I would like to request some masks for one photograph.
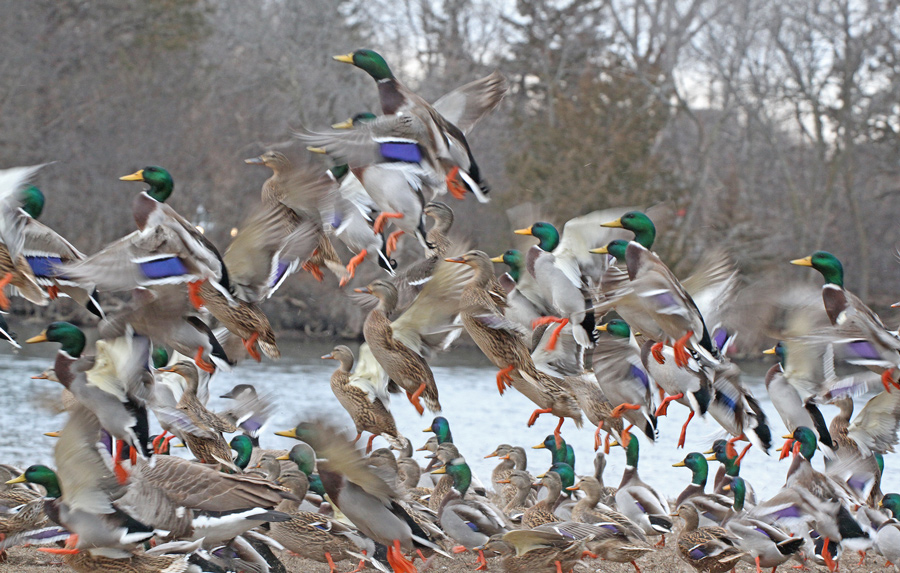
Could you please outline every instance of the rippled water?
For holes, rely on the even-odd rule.
[[[445,415],[449,419],[455,443],[484,483],[488,483],[494,460],[482,459],[501,442],[528,447],[529,468],[534,474],[549,467],[550,452],[530,449],[554,429],[557,420],[543,415],[534,427],[526,428],[526,422],[535,405],[513,390],[501,397],[496,390],[495,371],[477,351],[455,350],[433,366]],[[278,412],[262,439],[263,447],[289,448],[294,440],[271,435],[275,431],[290,428],[302,419],[316,415],[334,416],[352,429],[351,421],[330,392],[329,379],[336,363],[318,358],[331,350],[331,344],[317,343],[294,344],[281,342],[286,356],[278,362],[243,363],[231,373],[221,373],[211,382],[210,408],[224,407],[228,401],[217,397],[237,383],[251,383],[261,390],[278,394]],[[43,436],[42,432],[61,429],[66,416],[53,411],[59,395],[59,384],[29,379],[52,363],[56,345],[27,346],[20,354],[0,353],[0,432],[0,461],[8,464],[52,463],[53,438]],[[677,451],[674,444],[688,411],[674,402],[669,409],[670,416],[659,421],[660,439],[655,446],[641,439],[640,477],[674,498],[690,481],[690,470],[670,467],[689,451],[706,451],[714,438],[725,437],[714,421],[694,420],[688,430],[686,449]],[[778,462],[776,451],[769,457],[753,448],[744,460],[742,473],[762,496],[772,495],[782,484],[790,461]],[[421,431],[432,422],[429,413],[420,418],[405,398],[397,397],[391,405],[400,431],[418,447],[431,435]],[[577,431],[569,419],[563,427],[563,435],[576,451],[576,472],[593,473],[593,427],[588,425]],[[745,381],[763,405],[769,417],[773,436],[779,439],[786,431],[766,395],[761,376],[745,376]],[[615,447],[609,456],[605,477],[608,485],[617,485],[625,464],[624,451]],[[893,456],[887,456],[883,491],[896,491],[900,486]],[[828,421],[838,410],[828,405],[822,411]],[[375,448],[387,445],[380,437],[376,439]],[[776,438],[775,448],[784,441]],[[815,462],[820,468],[821,456]],[[718,464],[711,464],[711,473]]]

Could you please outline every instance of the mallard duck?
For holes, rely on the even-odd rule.
[[[898,442],[897,432],[900,427],[900,393],[884,391],[870,399],[851,422],[854,406],[851,398],[845,397],[832,401],[839,409],[839,413],[830,422],[828,432],[837,444],[835,467],[828,470],[842,474],[833,473],[833,477],[842,479],[857,496],[873,506],[880,493],[881,473],[876,455],[890,452]]]
[[[184,378],[186,386],[177,404],[177,409],[187,417],[190,423],[178,428],[177,432],[191,452],[200,462],[210,464],[222,463],[225,467],[236,468],[231,459],[231,449],[221,433],[232,433],[238,431],[238,427],[226,419],[207,409],[198,396],[199,378],[198,371],[192,362],[183,361],[159,370],[159,371],[176,373]],[[253,412],[247,412],[248,417]]]
[[[880,372],[885,390],[889,390],[891,386],[900,388],[900,372],[894,371],[900,363],[900,337],[895,333],[888,331],[879,317],[862,301],[843,286],[844,271],[840,260],[831,253],[824,251],[818,251],[804,258],[792,260],[791,264],[811,267],[820,272],[825,280],[822,290],[822,295],[826,313],[833,326],[839,326],[842,334],[846,333],[855,338],[861,338],[867,341],[877,355],[868,357],[867,366]]]
[[[365,463],[345,435],[336,428],[318,424],[304,429],[303,437],[324,460],[319,465],[319,472],[324,487],[333,504],[366,536],[387,547],[387,559],[395,571],[410,572],[415,568],[403,555],[403,551],[411,551],[418,547],[441,551],[439,547],[427,540],[426,534],[396,502],[398,495],[388,484]]]
[[[634,240],[630,241],[625,249],[624,260],[628,272],[627,281],[619,280],[624,294],[633,293],[638,297],[631,302],[639,301],[635,313],[620,313],[627,322],[649,338],[657,342],[655,358],[662,363],[662,356],[658,354],[664,342],[672,342],[675,352],[675,362],[680,366],[686,366],[690,355],[685,349],[689,345],[694,351],[703,350],[712,358],[718,354],[702,316],[694,300],[681,283],[655,253],[649,250],[655,238],[655,226],[646,214],[636,211],[629,211],[616,220],[605,222],[602,226],[624,228],[635,233]],[[616,302],[611,302],[611,306],[618,308]],[[613,301],[620,295],[612,295]]]
[[[900,515],[900,495],[893,493],[888,493],[879,502],[879,506],[885,508],[890,512],[891,518],[878,527],[875,540],[875,548],[888,560],[885,565],[894,564],[895,570],[897,567],[896,562],[900,563],[900,521],[897,520]]]
[[[810,429],[802,426],[797,428],[788,436],[796,442],[795,448],[796,454],[787,475],[784,489],[772,498],[758,505],[754,513],[770,519],[782,516],[790,508],[814,522],[816,531],[824,537],[822,556],[829,569],[833,570],[836,566],[832,558],[829,541],[843,545],[847,544],[860,549],[867,549],[870,544],[869,535],[863,531],[848,509],[846,497],[830,478],[814,469],[810,463],[817,448],[815,433]]]
[[[543,530],[514,530],[493,538],[487,543],[484,549],[503,554],[502,565],[504,573],[558,573],[562,571],[570,571],[585,554],[586,539],[573,540],[572,536],[553,531]]]
[[[352,553],[362,551],[368,554],[374,554],[375,544],[366,541],[353,528],[321,514],[299,510],[297,502],[290,500],[284,500],[277,509],[290,515],[290,520],[271,523],[268,535],[287,549],[307,559],[329,564],[331,573],[336,573],[335,562],[353,558]],[[287,476],[279,479],[280,484],[288,488],[297,499],[304,499],[308,485],[306,480],[297,476]],[[360,568],[365,563],[361,561]]]
[[[636,426],[653,442],[656,438],[656,417],[652,408],[652,381],[641,363],[640,350],[628,324],[621,320],[615,319],[597,327],[598,331],[607,333],[599,336],[594,350],[592,362],[594,373],[604,395],[613,407],[612,417],[625,417],[629,423]]]
[[[92,288],[83,288],[62,275],[57,269],[60,265],[84,259],[84,255],[63,237],[37,220],[42,213],[45,203],[44,194],[35,186],[26,184],[28,177],[41,166],[4,170],[0,176],[0,271],[4,278],[0,280],[0,285],[12,284],[19,294],[35,304],[44,305],[48,296],[53,299],[60,295],[69,296],[99,318],[104,316]],[[5,300],[0,286],[0,306],[7,308]]]
[[[835,445],[829,432],[823,416],[817,405],[811,398],[803,400],[798,390],[792,383],[786,372],[788,368],[793,374],[797,369],[796,361],[790,368],[785,366],[788,361],[787,346],[782,342],[778,342],[775,347],[765,350],[764,354],[776,354],[780,362],[772,366],[767,372],[765,378],[766,389],[775,408],[789,432],[800,426],[809,427],[816,432],[820,447],[828,448],[828,457],[832,456]],[[790,448],[782,448],[781,460],[790,453]]]
[[[78,403],[90,410],[98,419],[101,427],[122,443],[130,445],[143,456],[149,455],[149,429],[147,423],[145,376],[145,365],[149,364],[149,343],[145,338],[128,336],[109,341],[98,341],[96,345],[97,357],[82,357],[87,339],[82,331],[69,322],[53,322],[40,335],[27,339],[26,343],[57,342],[61,344],[54,363],[54,378],[73,394]]]
[[[348,54],[333,57],[338,61],[351,64],[367,72],[378,84],[382,113],[388,116],[413,116],[423,123],[428,133],[428,152],[437,159],[445,175],[446,187],[457,197],[461,199],[467,187],[481,201],[486,201],[487,186],[482,178],[463,131],[472,127],[477,120],[497,105],[508,89],[505,78],[497,72],[485,78],[464,86],[433,106],[404,86],[393,74],[384,59],[372,50],[361,49]],[[455,125],[442,115],[441,108],[459,122],[461,126]]]
[[[361,437],[363,432],[370,432],[371,436],[367,442],[366,453],[371,452],[373,439],[380,435],[384,436],[390,441],[397,441],[400,436],[392,414],[384,405],[379,397],[371,395],[367,390],[354,385],[350,376],[354,361],[353,353],[347,346],[339,345],[334,348],[332,352],[321,357],[339,361],[339,366],[331,376],[331,389],[341,405],[348,413],[353,421],[357,431],[357,440]]]
[[[146,182],[150,187],[136,196],[132,208],[137,230],[83,260],[61,266],[63,274],[80,284],[94,285],[103,290],[118,291],[159,284],[188,283],[192,303],[198,307],[202,304],[196,297],[202,281],[210,281],[222,290],[227,289],[227,279],[224,275],[222,258],[213,244],[197,229],[165,203],[175,189],[171,174],[161,167],[150,166],[119,179],[126,181]]]
[[[478,570],[487,570],[487,565],[482,548],[491,536],[508,532],[511,526],[504,514],[486,500],[477,499],[473,497],[466,499],[466,493],[471,483],[471,470],[463,458],[456,458],[433,472],[439,474],[445,473],[451,476],[453,483],[453,491],[444,498],[438,510],[438,521],[444,532],[455,541],[467,549],[478,551]]]
[[[484,354],[500,371],[497,376],[497,384],[501,395],[505,390],[507,383],[522,393],[538,406],[529,420],[530,427],[541,413],[550,413],[560,418],[554,434],[558,440],[565,417],[571,417],[579,428],[582,424],[580,409],[576,400],[566,389],[563,381],[538,371],[521,337],[523,333],[503,315],[504,301],[499,293],[499,286],[494,278],[492,262],[483,251],[470,251],[459,257],[450,258],[446,261],[467,265],[475,270],[474,276],[468,281],[460,299],[461,319],[466,330]]]
[[[433,277],[401,316],[391,322],[389,316],[395,309],[398,294],[395,286],[388,281],[377,280],[356,292],[372,294],[378,299],[378,306],[369,313],[364,324],[363,333],[373,355],[393,382],[406,391],[409,398],[420,414],[424,411],[418,400],[421,395],[430,411],[440,412],[437,388],[430,368],[426,360],[435,350],[446,348],[460,332],[451,326],[459,313],[459,299],[467,273],[454,270],[455,265],[441,264],[437,268]]]
[[[722,527],[699,527],[699,518],[696,508],[689,504],[685,504],[679,507],[677,514],[686,523],[678,536],[677,542],[679,553],[683,560],[702,573],[724,573],[733,569],[736,562],[745,554],[737,548],[738,540],[730,533]]]
[[[775,568],[788,560],[802,548],[805,540],[801,537],[795,537],[790,535],[774,525],[755,518],[749,513],[744,510],[744,503],[746,488],[743,478],[737,477],[729,487],[734,495],[733,514],[722,525],[736,538],[738,548],[746,553],[740,558],[745,561],[756,565],[757,571],[761,571],[761,567],[770,567]]]
[[[560,474],[555,471],[549,471],[538,476],[541,485],[547,490],[547,496],[525,510],[522,519],[522,527],[532,529],[543,524],[562,521],[553,511],[563,490],[563,485]]]
[[[324,278],[320,267],[324,266],[342,281],[349,274],[340,259],[323,227],[321,208],[332,204],[337,187],[334,177],[310,166],[297,164],[280,151],[268,150],[257,158],[245,159],[246,164],[261,164],[272,169],[273,173],[262,185],[261,197],[263,204],[275,208],[285,222],[292,230],[303,224],[311,225],[314,230],[315,241],[313,253],[301,266],[320,281]]]
[[[615,496],[616,504],[620,512],[641,528],[646,536],[662,536],[672,531],[672,523],[668,504],[665,498],[649,485],[642,481],[638,473],[639,449],[637,436],[631,436],[625,446],[626,450],[626,466]]]

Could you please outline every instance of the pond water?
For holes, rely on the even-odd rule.
[[[459,349],[439,358],[433,367],[445,416],[449,421],[455,442],[477,475],[487,484],[495,459],[484,459],[500,442],[525,446],[528,452],[529,468],[535,474],[549,468],[550,452],[530,449],[554,429],[557,420],[545,415],[530,429],[525,424],[535,405],[513,390],[500,397],[495,386],[495,371],[476,350]],[[332,344],[321,342],[280,342],[284,356],[279,362],[242,363],[230,373],[219,373],[211,382],[209,407],[224,408],[229,401],[217,398],[237,383],[252,383],[261,391],[277,394],[278,412],[262,436],[263,447],[291,448],[293,440],[272,435],[274,431],[292,428],[298,421],[315,416],[330,416],[352,430],[351,422],[330,391],[329,380],[336,363],[318,358],[331,350]],[[5,350],[0,355],[0,432],[0,462],[27,465],[34,463],[52,464],[53,439],[41,433],[62,428],[66,415],[57,411],[59,384],[29,378],[52,364],[56,344],[29,345],[18,354]],[[676,449],[677,437],[688,410],[673,402],[668,417],[659,420],[660,439],[654,446],[641,437],[640,477],[673,498],[690,482],[690,470],[670,467],[688,452],[707,450],[714,439],[725,435],[714,421],[694,420],[689,428],[685,450]],[[768,456],[753,448],[744,460],[742,474],[764,498],[775,493],[783,484],[789,461],[777,462],[777,451]],[[418,448],[430,435],[421,431],[432,422],[429,412],[420,418],[406,399],[398,395],[391,404],[400,431]],[[576,450],[576,473],[593,473],[593,425],[577,430],[569,419],[563,427],[563,435]],[[745,375],[744,381],[760,400],[770,420],[776,448],[786,431],[766,394],[759,364],[752,367],[758,375]],[[622,448],[612,448],[605,475],[607,485],[617,485],[626,462]],[[894,456],[887,456],[883,492],[900,490],[900,475],[894,466]],[[826,405],[822,411],[828,421],[838,409]],[[388,445],[382,438],[375,438],[375,448]],[[821,468],[821,456],[817,456],[815,466]],[[417,452],[418,459],[425,464],[422,452]],[[870,395],[860,398],[859,408]],[[710,464],[712,474],[719,464]]]

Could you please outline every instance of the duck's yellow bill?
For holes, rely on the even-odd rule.
[[[34,343],[47,342],[48,340],[46,334],[46,330],[33,337],[26,340],[26,343]]]
[[[613,221],[606,222],[601,224],[602,227],[613,228],[622,228],[623,226],[621,222],[621,218],[620,218]]]
[[[791,264],[799,266],[805,266],[812,267],[812,260],[811,262],[812,256],[808,256],[800,259],[795,259],[790,261]]]
[[[351,129],[353,126],[353,122],[352,118],[347,119],[347,120],[330,125],[334,129]]]
[[[143,172],[143,168],[131,174],[120,177],[119,179],[123,181],[144,181]]]

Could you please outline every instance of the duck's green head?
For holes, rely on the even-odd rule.
[[[45,199],[43,194],[36,186],[30,185],[20,191],[20,206],[28,215],[34,219],[38,219],[42,212],[45,203]]]
[[[345,176],[349,173],[349,164],[340,164],[327,169],[334,181],[341,182]]]
[[[747,487],[745,481],[740,477],[734,477],[729,487],[731,488],[734,498],[733,507],[735,511],[740,512],[743,508],[746,497],[746,493]]]
[[[245,469],[249,463],[252,456],[253,446],[252,440],[246,435],[242,434],[239,434],[233,437],[229,443],[230,448],[236,451],[237,455],[234,461],[235,465],[241,469]]]
[[[86,341],[86,337],[80,329],[70,323],[61,321],[51,323],[43,332],[38,335],[27,340],[26,343],[53,342],[61,343],[61,350],[75,358],[79,357],[84,349]]]
[[[517,234],[524,235],[531,235],[539,240],[538,247],[547,252],[552,252],[559,244],[560,237],[557,229],[552,224],[545,222],[538,222],[529,227],[524,229],[520,229],[513,231]]]
[[[313,473],[315,466],[315,452],[309,444],[302,443],[294,445],[287,455],[275,458],[279,460],[289,460],[297,464],[299,470],[308,476]]]
[[[618,262],[624,262],[626,259],[626,253],[629,242],[621,239],[617,239],[612,241],[605,246],[590,250],[591,253],[598,254],[608,254],[614,256]]]
[[[625,446],[626,452],[626,466],[637,469],[639,460],[639,446],[638,439],[634,436],[629,436],[627,445]]]
[[[153,349],[151,355],[152,363],[154,368],[159,369],[164,367],[168,364],[169,360],[169,355],[165,347],[158,346]]]
[[[805,459],[810,460],[813,458],[817,447],[817,437],[813,430],[804,426],[798,426],[791,435],[785,436],[786,440],[791,438],[800,444],[800,453]]]
[[[522,272],[525,267],[525,263],[524,258],[521,252],[515,249],[510,249],[505,251],[502,255],[492,258],[491,261],[495,263],[503,263],[510,267],[509,273],[513,280],[518,282]]]
[[[147,192],[149,196],[161,203],[165,202],[172,193],[174,186],[173,180],[169,172],[162,167],[154,166],[148,166],[132,174],[120,177],[120,180],[127,181],[139,181],[146,182],[150,187]]]
[[[629,339],[631,333],[629,325],[624,321],[620,319],[613,319],[606,323],[596,327],[597,330],[604,331],[615,337],[620,338]]]
[[[894,493],[888,493],[880,500],[879,505],[889,510],[895,519],[900,519],[900,494]]]
[[[604,227],[623,228],[636,234],[634,240],[649,250],[654,243],[656,231],[655,226],[649,217],[642,212],[636,211],[632,211],[626,213],[618,219],[600,225]]]
[[[823,251],[818,251],[810,255],[801,259],[792,260],[791,264],[811,267],[820,272],[828,284],[834,284],[843,288],[843,268],[839,259],[829,252]]]
[[[560,444],[557,448],[556,438],[552,433],[546,437],[544,441],[534,446],[533,449],[548,449],[551,453],[553,462],[561,461],[562,462],[566,462],[567,452],[567,444],[565,440],[560,437]]]
[[[786,347],[783,341],[779,341],[774,347],[767,349],[762,352],[765,354],[770,354],[776,356],[783,365],[785,363],[786,355]]]
[[[394,77],[388,65],[382,56],[373,50],[363,49],[359,49],[349,54],[334,56],[335,60],[353,65],[365,71],[376,81],[390,79]]]
[[[432,424],[423,430],[423,432],[433,432],[437,438],[438,444],[442,444],[446,442],[452,443],[453,441],[448,420],[443,417],[439,416],[434,418]]]
[[[706,458],[703,454],[696,452],[689,453],[681,462],[672,465],[675,467],[688,467],[692,472],[692,483],[699,485],[705,485],[708,477],[708,463]]]
[[[47,493],[47,497],[54,498],[60,498],[61,492],[57,475],[53,470],[46,466],[42,465],[32,465],[26,469],[24,473],[17,477],[4,483],[11,484],[28,482],[40,485],[44,487]]]
[[[431,472],[434,474],[441,474],[445,473],[450,475],[453,480],[453,485],[463,498],[471,484],[472,474],[470,469],[464,458],[455,458],[440,468]]]
[[[554,472],[558,474],[562,483],[563,490],[566,494],[571,496],[572,492],[566,489],[573,486],[575,482],[575,475],[573,467],[566,462],[554,462],[548,471]]]

